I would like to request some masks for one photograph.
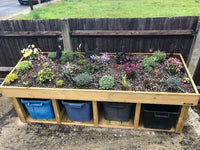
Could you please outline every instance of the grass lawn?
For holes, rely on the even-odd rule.
[[[152,17],[156,17],[189,16],[200,16],[200,0],[61,0],[60,2],[49,4],[41,8],[36,9],[29,14],[24,16],[16,19],[54,19],[66,17],[69,18],[135,18]]]

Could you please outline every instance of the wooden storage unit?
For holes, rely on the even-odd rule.
[[[4,81],[0,87],[3,97],[11,97],[15,108],[17,113],[19,117],[22,122],[30,122],[51,123],[60,124],[79,125],[99,127],[125,128],[132,129],[152,130],[157,131],[164,131],[180,133],[182,131],[187,115],[189,107],[192,106],[197,105],[199,98],[199,94],[197,89],[194,83],[188,70],[181,54],[176,54],[180,56],[188,74],[194,89],[196,93],[178,93],[156,92],[150,92],[128,91],[100,90],[78,89],[47,88],[25,87],[20,87],[4,86]],[[141,109],[141,104],[156,104],[177,105],[181,105],[181,112],[176,124],[171,130],[152,129],[144,128],[142,122],[140,115]],[[97,103],[102,101],[113,102],[121,102],[134,103],[136,104],[135,113],[128,122],[112,121],[105,120],[101,111],[98,111],[98,107]],[[87,122],[74,122],[70,121],[64,108],[65,107],[60,107],[59,102],[61,100],[71,100],[92,101],[92,105],[93,115],[91,121]],[[24,107],[19,98],[30,98],[47,99],[51,99],[55,115],[55,119],[50,120],[40,119],[32,119]],[[13,72],[15,68],[11,71]]]

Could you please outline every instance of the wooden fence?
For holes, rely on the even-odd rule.
[[[194,80],[196,85],[200,86],[200,59],[199,57],[197,68],[196,66],[196,70],[193,77]],[[200,89],[199,88],[199,90],[200,90]]]
[[[185,60],[187,60],[189,56],[193,41],[196,35],[196,30],[199,18],[197,17],[172,17],[168,18],[107,18],[95,19],[91,18],[87,19],[68,19],[69,27],[70,31],[69,34],[73,50],[82,42],[82,51],[86,42],[90,50],[97,48],[102,52],[118,52],[122,50],[122,46],[125,46],[124,52],[149,52],[150,49],[155,50],[159,49],[168,52],[179,52],[183,54]],[[66,19],[59,20],[12,20],[0,21],[0,67],[10,67],[14,66],[21,56],[20,50],[26,47],[30,44],[34,44],[39,47],[44,51],[55,51],[58,49],[58,45],[63,45],[63,42],[58,40],[58,38],[63,36]]]

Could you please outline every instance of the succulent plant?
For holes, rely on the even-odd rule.
[[[32,63],[29,61],[25,61],[27,60],[21,62],[17,65],[16,70],[19,72],[24,73],[28,72],[31,67],[32,67]]]
[[[79,75],[75,78],[76,85],[77,84],[79,86],[87,86],[88,85],[92,82],[93,78],[87,73],[83,73]]]
[[[111,89],[114,85],[114,78],[113,77],[109,75],[106,75],[102,77],[101,78],[99,81],[100,88],[106,90]]]

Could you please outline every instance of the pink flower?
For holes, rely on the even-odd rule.
[[[138,59],[138,63],[142,62],[141,61],[141,59]]]
[[[133,64],[130,65],[133,67],[135,67],[135,65]]]
[[[174,84],[170,84],[170,87],[174,86],[172,85]]]
[[[138,67],[138,64],[134,65],[137,67]]]
[[[128,63],[125,64],[128,65]]]
[[[122,63],[122,61],[119,62]]]
[[[139,72],[139,69],[137,69],[137,72]]]
[[[184,82],[181,82],[181,85],[184,85]]]

